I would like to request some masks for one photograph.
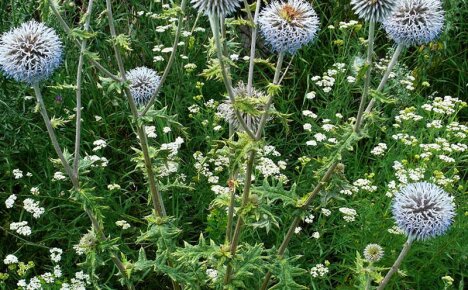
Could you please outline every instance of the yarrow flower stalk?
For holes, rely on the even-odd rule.
[[[192,5],[193,3],[194,8],[198,9],[198,11],[207,15],[227,16],[234,12],[240,5],[242,0],[191,0]]]
[[[288,0],[287,2],[273,1],[260,13],[259,22],[261,32],[265,40],[271,47],[273,51],[280,52],[287,52],[293,54],[303,46],[314,40],[317,34],[319,27],[319,19],[311,4],[302,0]]]
[[[134,100],[137,105],[142,106],[146,105],[154,94],[160,84],[161,79],[159,75],[153,70],[146,67],[138,67],[127,72],[126,76],[130,83],[129,89],[132,96]]]
[[[397,5],[389,17],[383,22],[384,28],[389,36],[391,38],[398,44],[402,44],[406,46],[426,44],[439,36],[442,30],[444,22],[444,13],[440,0],[400,0]]]
[[[48,78],[61,63],[62,55],[62,44],[58,36],[54,30],[41,23],[32,20],[23,24],[19,27],[4,33],[0,39],[0,69],[6,75],[20,82],[31,84],[37,83]]]
[[[452,223],[453,218],[455,214],[455,206],[452,197],[441,188],[431,183],[423,182],[420,182],[407,185],[396,194],[392,206],[392,212],[398,226],[408,237],[399,256],[382,281],[377,290],[381,290],[385,288],[392,276],[398,269],[409,250],[414,240],[424,240],[444,234],[448,229]]]
[[[392,11],[396,4],[397,0],[351,0],[352,10],[362,19],[373,22],[380,22],[384,20]]]

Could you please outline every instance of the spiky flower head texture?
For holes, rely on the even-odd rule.
[[[261,32],[267,44],[271,46],[272,50],[278,52],[287,52],[293,54],[304,45],[309,43],[315,39],[319,28],[319,19],[311,4],[303,0],[287,0],[286,2],[280,1],[274,1],[262,10],[258,21]]]
[[[365,258],[368,262],[378,262],[384,255],[384,251],[382,247],[380,245],[376,244],[368,244],[365,248],[363,253]]]
[[[32,20],[21,25],[20,27],[14,28],[2,35],[0,39],[0,69],[6,75],[20,82],[24,82],[30,84],[36,83],[48,78],[61,63],[62,55],[62,44],[58,36],[54,30],[41,23]]]
[[[239,7],[242,0],[190,0],[196,10],[197,8],[200,13],[204,13],[206,15],[229,16],[233,12]]]
[[[381,22],[391,13],[396,4],[397,0],[351,0],[352,9],[359,17],[367,21]]]
[[[247,87],[241,80],[233,90],[234,95],[236,100],[244,98],[251,98],[259,102],[254,108],[260,112],[263,112],[265,107],[266,101],[266,94],[260,91],[258,91],[252,88],[250,96],[249,96]],[[232,125],[234,130],[243,131],[243,129],[235,113],[235,109],[230,99],[226,97],[226,100],[218,106],[218,114],[227,122]],[[253,114],[239,110],[239,112],[249,129],[255,133],[258,129],[261,119],[261,114]],[[271,118],[269,116],[269,121]]]
[[[426,44],[439,36],[442,30],[444,22],[444,13],[440,0],[400,0],[393,11],[390,16],[385,19],[383,23],[385,29],[390,38],[392,38],[396,43],[405,45],[405,46]]]
[[[137,67],[127,72],[126,78],[131,82],[129,88],[133,98],[135,102],[138,106],[143,106],[147,104],[156,91],[156,90],[159,85],[161,80],[158,74],[153,70],[149,68],[145,67]]]
[[[454,205],[453,198],[441,188],[431,183],[423,182],[419,182],[406,185],[395,195],[392,206],[392,212],[395,220],[398,227],[404,231],[409,238],[420,240],[424,240],[444,234],[451,224],[454,216]]]

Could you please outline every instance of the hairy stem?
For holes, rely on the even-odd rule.
[[[368,47],[366,64],[367,68],[364,85],[362,96],[361,96],[359,108],[354,129],[355,132],[359,132],[361,124],[365,106],[367,98],[369,92],[369,88],[371,80],[372,62],[373,52],[374,40],[375,22],[371,21],[369,25],[368,43]]]
[[[81,112],[82,102],[81,93],[82,79],[83,61],[85,50],[86,50],[87,40],[83,39],[81,42],[80,54],[78,62],[76,84],[76,122],[75,145],[74,151],[73,172],[74,176],[79,180],[78,170],[79,166],[80,154],[81,132]],[[84,26],[84,31],[89,31],[92,9],[94,0],[90,0],[87,7],[86,16],[86,20]]]
[[[155,179],[151,159],[149,153],[146,135],[144,131],[143,125],[136,124],[137,128],[137,134],[143,154],[145,166],[148,178],[153,206],[155,213],[160,216],[166,216],[166,212],[158,185]],[[119,49],[114,42],[114,51],[120,74],[123,81],[126,82],[126,74],[122,58]],[[110,30],[112,39],[116,37],[116,32],[113,18],[111,0],[106,0],[106,4]],[[131,112],[135,121],[138,121],[138,111],[136,105],[127,86],[124,91],[130,106]]]
[[[50,7],[57,18],[62,27],[69,36],[73,38],[76,45],[81,48],[81,44],[78,40],[74,39],[72,31],[59,12],[53,1],[49,0],[48,0],[49,6]],[[102,73],[106,76],[116,81],[121,81],[121,79],[115,75],[113,74],[105,68],[98,62],[92,58],[87,54],[84,55],[87,56],[88,61]]]
[[[215,42],[217,55],[223,79],[227,92],[232,104],[236,103],[235,102],[235,97],[232,86],[230,77],[228,75],[227,70],[224,64],[223,53],[223,47],[221,43],[220,37],[219,24],[219,18],[215,15],[210,15],[209,18],[212,31]],[[238,110],[235,110],[236,117],[244,131],[253,139],[255,139],[255,135],[248,127]]]
[[[32,85],[34,90],[38,104],[39,102],[40,111],[47,129],[49,137],[66,173],[69,177],[73,185],[75,191],[80,191],[79,183],[77,177],[73,173],[72,169],[65,158],[62,151],[60,147],[53,128],[45,106],[41,92],[38,83]],[[90,209],[85,207],[84,209],[90,220],[92,224],[93,229],[99,236],[102,241],[107,239],[103,232],[103,228],[100,224],[94,213]],[[111,258],[123,277],[128,281],[126,269],[122,262],[116,255],[112,250],[110,253]],[[129,281],[126,287],[130,290],[134,289],[133,285]]]
[[[396,64],[399,57],[404,47],[404,45],[400,44],[399,43],[395,51],[389,64],[388,65],[383,77],[376,91],[381,92],[386,84],[390,74]],[[365,114],[369,114],[372,109],[375,103],[376,99],[374,97],[369,103],[365,111]]]
[[[410,236],[405,243],[398,257],[387,274],[378,287],[377,290],[383,290],[386,286],[395,272],[397,271],[401,264],[403,260],[409,251],[411,247],[413,240]]]
[[[171,54],[167,63],[159,84],[155,92],[144,108],[140,114],[140,116],[144,116],[150,108],[154,103],[159,92],[165,82],[168,75],[173,65],[178,46],[180,36],[183,24],[183,18],[185,15],[186,0],[182,0],[178,20],[177,30],[176,31]]]
[[[249,61],[248,82],[247,86],[248,94],[250,95],[252,94],[253,78],[253,76],[255,57],[256,42],[257,36],[257,27],[260,8],[261,4],[261,0],[257,0],[255,14],[253,20],[253,26],[251,30],[251,37],[250,56]],[[245,7],[248,12],[249,17],[252,21],[252,17],[249,6],[246,0],[244,0]]]

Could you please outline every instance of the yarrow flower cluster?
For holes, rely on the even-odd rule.
[[[62,43],[54,30],[40,23],[33,20],[23,24],[19,27],[4,33],[0,39],[0,68],[7,76],[11,77],[17,81],[31,84],[36,83],[49,77],[52,73],[60,64],[62,56]]]
[[[352,9],[359,17],[367,21],[378,22],[383,21],[392,11],[397,1],[395,0],[351,0]]]
[[[266,94],[261,91],[258,91],[252,88],[250,94],[249,94],[247,86],[241,81],[233,90],[235,96],[235,100],[238,101],[246,100],[247,102],[256,103],[254,106],[257,111],[262,112],[264,111],[266,100]],[[228,97],[224,102],[219,105],[217,110],[220,117],[233,126],[234,129],[240,131],[244,131],[236,115],[234,106]],[[249,129],[256,133],[260,124],[261,118],[261,114],[253,114],[249,112],[244,112],[239,109],[239,112]]]
[[[161,80],[159,75],[153,70],[146,67],[138,67],[129,71],[128,71],[126,76],[130,83],[129,89],[132,96],[135,102],[139,106],[143,106],[147,104],[152,96],[154,95],[159,85]]]
[[[321,264],[316,264],[315,266],[311,268],[310,273],[311,274],[313,278],[322,277],[326,275],[329,271],[329,270],[325,265]]]
[[[368,244],[365,248],[363,253],[365,258],[368,262],[378,262],[382,258],[384,254],[384,250],[383,249],[380,245],[376,244]]]
[[[240,6],[241,0],[192,0],[191,2],[194,7],[200,12],[204,12],[205,15],[209,15],[226,16],[230,15],[233,12]]]
[[[396,194],[392,206],[392,212],[397,225],[411,238],[419,240],[423,240],[444,234],[451,224],[455,214],[453,198],[440,188],[433,184],[424,182],[409,184]]]
[[[433,0],[429,1],[425,0],[400,0],[397,5],[389,17],[383,22],[384,28],[388,34],[396,43],[405,45],[405,46],[425,44],[433,40],[441,33],[444,21],[444,14],[440,0]]]
[[[318,17],[310,3],[302,0],[288,0],[287,2],[273,1],[267,7],[263,9],[258,20],[261,32],[266,41],[275,52],[287,52],[293,54],[304,45],[309,43],[315,39],[319,26],[319,21]]]

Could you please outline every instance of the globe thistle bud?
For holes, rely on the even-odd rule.
[[[0,39],[0,69],[6,75],[20,82],[24,82],[30,84],[37,83],[42,80],[47,79],[60,64],[62,56],[62,44],[58,36],[54,30],[40,23],[33,20],[22,24],[20,27],[11,30],[3,34]]]
[[[380,245],[376,244],[368,244],[365,248],[363,253],[365,258],[368,262],[378,262],[384,255],[384,251],[382,247]]]
[[[385,29],[390,38],[392,38],[396,43],[405,45],[405,46],[425,44],[438,37],[442,30],[444,19],[444,13],[442,9],[441,2],[438,0],[400,0],[393,11],[390,16],[385,19],[383,23]]]
[[[130,83],[129,89],[132,96],[135,102],[139,106],[143,106],[147,104],[151,98],[155,93],[161,81],[159,75],[153,70],[146,67],[138,67],[129,71],[128,71],[126,76]]]
[[[406,185],[401,191],[395,195],[392,207],[393,216],[399,228],[403,230],[409,238],[423,240],[444,234],[451,224],[454,216],[454,205],[453,198],[440,188],[433,184],[425,182],[419,182]]]
[[[273,51],[295,53],[299,48],[315,39],[317,33],[319,28],[319,19],[312,6],[303,0],[288,0],[287,2],[273,1],[260,13],[259,22],[261,32],[265,40],[271,47]]]
[[[367,21],[381,22],[391,13],[396,4],[397,0],[351,0],[352,9],[359,17]]]
[[[192,0],[191,2],[196,9],[200,12],[204,12],[205,15],[210,15],[227,16],[233,12],[239,7],[242,0]]]
[[[260,91],[258,91],[252,88],[250,96],[248,93],[248,88],[242,81],[238,83],[237,87],[233,88],[233,92],[236,100],[245,99],[250,98],[253,102],[257,103],[255,106],[255,110],[258,110],[259,112],[263,112],[266,102],[266,94]],[[228,97],[225,101],[218,106],[218,114],[222,118],[227,122],[233,126],[233,129],[240,131],[244,131],[242,127],[236,116],[235,109],[230,99]],[[256,132],[260,124],[261,118],[261,114],[254,114],[246,112],[239,110],[239,112],[248,127],[251,131]]]

